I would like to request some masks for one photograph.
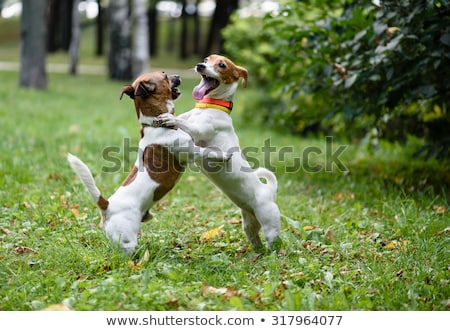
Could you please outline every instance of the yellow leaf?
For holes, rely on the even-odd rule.
[[[383,247],[386,249],[391,249],[391,250],[396,248],[398,245],[399,244],[395,241],[392,241],[390,242]]]
[[[128,265],[132,271],[138,271],[142,269],[142,266],[141,265],[137,265],[133,262],[135,261],[129,260],[128,263]]]
[[[310,231],[316,229],[316,226],[311,225],[307,225],[303,227],[303,230],[306,231]]]
[[[211,240],[215,237],[220,234],[221,230],[222,229],[224,225],[222,225],[218,227],[209,231],[202,233],[201,237],[199,238],[202,240]]]
[[[71,209],[72,213],[77,217],[81,216],[80,215],[80,212],[77,208],[73,206]]]
[[[71,309],[66,306],[62,304],[53,304],[41,310],[44,311],[70,311]]]

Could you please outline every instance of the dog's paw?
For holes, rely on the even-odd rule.
[[[278,252],[282,249],[283,245],[283,242],[279,235],[270,243],[270,250],[273,251]]]
[[[161,121],[162,126],[169,127],[173,127],[177,125],[177,121],[176,117],[172,114],[168,113],[162,113],[164,114],[160,114],[157,118],[160,122]]]

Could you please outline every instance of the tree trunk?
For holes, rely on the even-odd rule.
[[[103,45],[104,25],[104,9],[101,5],[101,0],[97,0],[98,6],[98,15],[96,19],[96,50],[95,54],[99,56],[103,55],[104,53]]]
[[[149,70],[148,62],[149,60],[149,49],[148,24],[148,20],[146,10],[146,0],[133,0],[134,33],[133,61],[132,66],[133,73],[133,77],[136,77],[141,74]]]
[[[157,33],[158,25],[157,16],[157,12],[156,8],[154,4],[152,4],[149,9],[148,12],[148,19],[149,23],[148,25],[149,31],[148,36],[149,34],[149,50],[150,56],[155,56],[157,53],[156,47],[157,45]]]
[[[216,7],[210,24],[210,28],[206,45],[204,52],[205,56],[212,52],[216,52],[223,53],[223,39],[221,35],[221,29],[228,25],[230,18],[231,14],[238,8],[239,2],[238,0],[222,0],[220,1],[216,1]]]
[[[21,46],[20,69],[19,86],[24,87],[30,87],[40,89],[47,89],[47,78],[45,65],[46,47],[46,18],[47,0],[23,0],[23,9],[21,19]]]
[[[71,30],[72,34],[71,39],[69,50],[70,58],[70,74],[75,75],[77,74],[78,57],[80,37],[81,33],[80,22],[80,17],[78,9],[79,0],[73,0],[72,15],[72,26]]]
[[[132,79],[131,56],[132,52],[131,37],[131,25],[128,0],[111,0],[109,7],[109,43],[110,47],[109,52],[109,78],[129,81]]]
[[[48,10],[47,43],[47,52],[54,52],[60,50],[68,51],[70,46],[71,38],[73,4],[74,0],[48,0]]]

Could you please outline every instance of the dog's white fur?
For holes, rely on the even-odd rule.
[[[229,163],[221,166],[209,167],[204,163],[199,165],[205,175],[217,186],[241,209],[243,220],[243,229],[247,238],[255,248],[260,248],[262,244],[259,235],[260,227],[270,247],[278,237],[280,232],[280,211],[275,201],[277,188],[277,179],[272,172],[264,168],[252,169],[240,150],[238,138],[233,127],[231,116],[226,112],[213,108],[195,108],[190,111],[182,114],[177,117],[167,113],[159,116],[167,126],[175,126],[187,132],[194,140],[197,145],[226,151],[235,152]],[[238,86],[238,79],[243,77],[243,85],[246,86],[247,73],[246,69],[237,66],[227,58],[216,55],[210,55],[204,62],[196,65],[195,70],[203,77],[200,85],[204,84],[204,80],[213,78],[218,81],[218,86],[212,90],[208,90],[206,94],[198,96],[200,87],[196,87],[193,94],[195,98],[205,97],[232,101],[233,97]],[[261,182],[260,178],[264,178],[266,183]]]
[[[143,157],[145,148],[151,145],[166,146],[179,162],[184,165],[189,162],[202,160],[203,158],[219,162],[223,162],[229,159],[230,155],[216,150],[212,151],[202,147],[195,146],[192,142],[192,138],[182,130],[150,126],[156,117],[142,115],[140,108],[136,110],[139,112],[139,122],[144,125],[142,132],[143,135],[139,143],[139,151],[135,165],[135,177],[129,175],[129,181],[118,188],[113,195],[107,199],[103,198],[87,165],[74,155],[68,154],[67,158],[71,166],[91,195],[101,212],[103,229],[107,235],[115,244],[119,244],[123,252],[132,254],[138,242],[138,234],[141,222],[146,216],[148,211],[155,202],[154,197],[155,192],[161,183],[152,179],[145,167]],[[173,112],[173,104],[171,100],[166,100],[167,109],[162,111]],[[133,89],[137,89],[137,83],[130,87],[133,94]]]

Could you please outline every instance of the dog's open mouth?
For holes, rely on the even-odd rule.
[[[213,90],[218,87],[220,83],[217,79],[202,74],[202,79],[200,83],[194,89],[192,95],[194,99],[199,100],[203,99],[203,97]]]
[[[178,88],[179,87],[181,83],[181,79],[177,76],[173,76],[171,79],[171,91],[172,99],[175,100],[181,95],[181,93]]]
[[[181,94],[181,93],[177,87],[173,86],[172,85],[171,92],[173,101],[174,100],[176,100]]]

